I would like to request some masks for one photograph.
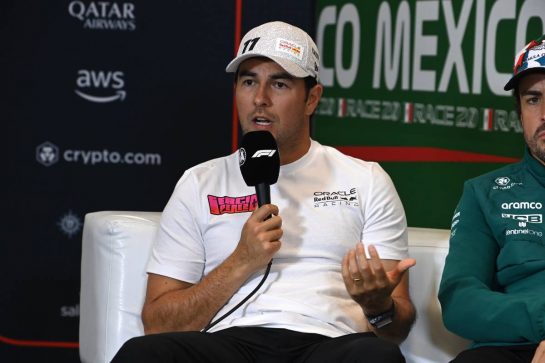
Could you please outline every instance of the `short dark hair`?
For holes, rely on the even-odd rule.
[[[311,89],[318,84],[317,79],[311,76],[306,76],[308,77],[303,78],[305,85],[305,99],[308,99],[309,94]]]

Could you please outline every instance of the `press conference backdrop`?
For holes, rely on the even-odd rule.
[[[242,14],[240,25],[242,32],[263,22],[277,19],[297,23],[309,32],[314,30],[314,3],[310,1],[153,1],[91,1],[85,0],[27,1],[3,0],[0,5],[0,119],[4,130],[2,148],[4,154],[2,226],[0,269],[2,280],[0,292],[0,362],[79,362],[77,347],[82,224],[86,213],[101,210],[162,210],[183,170],[199,162],[232,152],[232,76],[223,71],[233,55],[237,13]]]
[[[277,19],[295,23],[316,36],[322,55],[322,78],[326,93],[314,120],[312,137],[364,159],[379,161],[395,181],[412,226],[447,227],[464,179],[520,158],[523,150],[522,134],[511,97],[501,90],[511,70],[513,54],[528,40],[544,32],[545,3],[540,0],[390,1],[213,1],[209,0],[164,2],[63,0],[59,1],[8,1],[0,3],[0,119],[3,125],[4,193],[0,304],[0,361],[77,361],[81,232],[84,214],[98,210],[162,210],[181,172],[198,162],[231,152],[232,82],[223,67],[232,56],[237,4],[242,6],[242,32],[265,21]]]
[[[521,158],[524,151],[522,131],[512,95],[502,90],[512,71],[514,55],[527,43],[545,32],[545,2],[541,0],[389,1],[355,1],[321,0],[317,2],[316,42],[322,53],[321,76],[325,87],[324,98],[317,112],[314,124],[314,137],[326,144],[334,145],[350,154],[364,159],[379,161],[393,179],[406,209],[409,226],[449,228],[453,210],[461,193],[464,180]]]

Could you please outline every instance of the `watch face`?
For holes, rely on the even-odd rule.
[[[395,304],[392,304],[392,306],[389,310],[382,313],[378,315],[370,317],[367,318],[370,324],[374,327],[378,329],[383,327],[389,324],[393,321],[393,318],[395,310]]]
[[[386,316],[382,315],[379,315],[374,321],[370,322],[371,325],[378,329],[383,327],[391,323],[392,323],[393,320],[391,315]],[[376,319],[379,317],[381,317],[381,319]]]

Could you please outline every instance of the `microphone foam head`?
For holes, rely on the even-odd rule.
[[[243,136],[239,150],[239,163],[241,172],[244,180],[248,186],[255,186],[262,183],[270,185],[276,183],[278,179],[280,164],[278,149],[275,139],[269,131],[253,131],[247,133]]]

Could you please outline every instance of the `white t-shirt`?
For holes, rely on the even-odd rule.
[[[249,301],[215,326],[210,331],[220,330],[232,326],[260,326],[320,334],[333,337],[368,330],[365,318],[359,305],[352,300],[346,290],[341,273],[341,262],[344,255],[359,242],[375,245],[381,258],[399,260],[408,256],[406,222],[404,210],[391,179],[377,163],[364,161],[344,155],[334,148],[324,146],[313,140],[308,153],[295,162],[281,166],[278,182],[271,186],[271,202],[277,205],[283,222],[282,246],[274,257],[270,274],[262,287]],[[255,188],[246,186],[240,172],[237,152],[228,156],[208,161],[186,171],[179,181],[162,215],[158,236],[151,255],[147,271],[195,284],[225,259],[236,248],[243,225],[256,205]],[[222,316],[252,291],[262,278],[264,270],[249,278],[214,318]]]

